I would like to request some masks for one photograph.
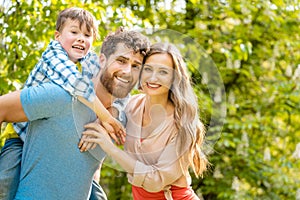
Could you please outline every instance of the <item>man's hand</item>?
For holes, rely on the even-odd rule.
[[[0,96],[0,124],[3,122],[23,122],[28,120],[23,109],[20,98],[21,91],[19,90]]]

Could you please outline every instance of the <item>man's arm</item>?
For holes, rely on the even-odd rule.
[[[21,102],[20,98],[21,90],[17,91],[15,91],[8,94],[7,94],[0,96],[0,126],[2,122],[19,122],[26,121],[28,120],[24,112]]]

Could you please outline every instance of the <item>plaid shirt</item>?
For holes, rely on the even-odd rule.
[[[83,59],[79,60],[82,68],[82,72],[80,72],[75,64],[69,58],[66,51],[62,47],[59,42],[54,40],[55,41],[51,41],[41,58],[35,67],[31,72],[23,88],[39,85],[45,82],[51,81],[60,86],[67,91],[73,96],[82,96],[88,100],[92,102],[96,95],[95,96],[94,86],[91,79],[99,73],[100,67],[98,56],[94,53],[90,52]],[[24,142],[26,131],[28,124],[27,122],[21,123],[14,123],[14,128],[17,133],[21,138]]]

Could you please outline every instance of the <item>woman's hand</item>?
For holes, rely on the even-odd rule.
[[[106,119],[106,121],[101,121],[102,126],[106,129],[110,136],[115,141],[117,145],[121,145],[124,144],[126,135],[125,130],[123,127],[123,126],[118,120],[113,117],[109,118],[111,119]]]
[[[97,143],[91,142],[86,142],[85,139],[90,138],[92,137],[86,135],[82,135],[81,139],[78,145],[79,148],[81,152],[87,151],[91,149],[94,149],[97,145]]]
[[[96,122],[93,123],[90,123],[84,126],[87,129],[82,133],[82,137],[78,145],[78,146],[81,152],[86,151],[91,148],[95,146],[92,145],[96,144],[99,144],[103,149],[103,150],[107,148],[104,148],[110,145],[114,145],[110,137],[105,128],[98,123]]]

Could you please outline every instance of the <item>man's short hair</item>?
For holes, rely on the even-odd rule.
[[[118,44],[124,44],[127,48],[132,49],[133,49],[135,53],[139,53],[144,56],[149,51],[150,47],[150,42],[148,38],[142,34],[136,31],[132,31],[126,30],[122,27],[121,26],[118,30],[106,36],[103,42],[101,49],[101,53],[102,53],[108,58],[115,52]]]

